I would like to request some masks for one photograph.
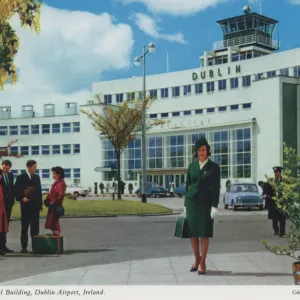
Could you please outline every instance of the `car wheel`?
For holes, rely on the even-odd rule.
[[[156,195],[153,191],[151,194],[152,199],[153,198],[157,197],[156,196]]]
[[[228,209],[228,205],[226,203],[224,207],[226,209]]]
[[[77,199],[79,195],[79,193],[78,192],[74,192],[74,195]]]
[[[233,207],[234,212],[235,210],[236,212],[238,208],[235,204]]]
[[[180,199],[182,196],[181,194],[177,194],[177,195]]]
[[[263,205],[260,205],[259,208],[259,210],[263,210]]]

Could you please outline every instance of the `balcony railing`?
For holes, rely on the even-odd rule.
[[[249,35],[230,39],[216,42],[213,45],[213,49],[216,50],[220,50],[233,46],[240,46],[247,45],[255,43],[277,50],[279,49],[279,41],[257,34],[251,34],[253,35]]]

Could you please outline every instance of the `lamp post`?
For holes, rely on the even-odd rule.
[[[145,106],[143,106],[142,117],[142,202],[146,203],[147,202],[146,191],[146,180],[147,182],[146,173],[146,110]],[[140,56],[135,57],[134,62],[135,66],[139,66],[141,62],[142,59],[143,61],[143,101],[145,101],[146,97],[146,54],[150,52],[151,53],[155,52],[156,47],[154,43],[150,42],[148,46],[144,45],[143,50],[143,54]]]

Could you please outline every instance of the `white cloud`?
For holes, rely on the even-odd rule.
[[[19,70],[19,77],[18,84],[14,86],[6,86],[4,92],[0,92],[0,106],[10,104],[18,108],[23,104],[47,102],[59,102],[72,100],[85,101],[92,82],[97,81],[103,72],[128,68],[131,63],[132,49],[134,41],[131,27],[126,24],[116,23],[113,17],[106,13],[99,15],[86,12],[61,10],[44,5],[42,9],[41,20],[41,33],[37,35],[27,29],[21,28],[18,19],[14,18],[12,22],[20,38],[20,48],[16,59],[16,63]]]
[[[228,0],[119,0],[126,4],[133,3],[141,3],[145,5],[151,12],[158,13],[176,15],[190,15],[206,9],[210,7],[213,7],[220,3],[228,2]]]
[[[140,13],[136,13],[135,15],[131,17],[131,18],[135,20],[136,25],[146,34],[154,38],[160,39],[164,39],[172,42],[185,43],[184,37],[182,33],[170,34],[161,34],[160,31],[161,30],[157,25],[157,21],[150,17],[150,16]]]

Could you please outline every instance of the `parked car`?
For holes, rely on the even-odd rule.
[[[50,185],[46,185],[42,184],[41,187],[42,193],[48,193],[51,187]]]
[[[67,184],[66,192],[64,193],[68,194],[66,193],[72,194],[76,197],[80,196],[85,197],[89,194],[89,189],[87,188],[82,187],[78,186],[71,186],[73,185],[69,186]]]
[[[181,184],[182,185],[174,189],[174,192],[175,196],[180,197],[185,196],[186,194],[186,182],[185,182]]]
[[[146,195],[149,197],[167,197],[168,193],[168,190],[157,183],[153,182],[147,182],[146,185]],[[140,187],[135,191],[135,195],[136,193],[138,197],[141,197],[141,187]]]
[[[249,183],[232,183],[231,185],[230,183],[230,188],[226,191],[224,200],[225,204],[225,209],[228,209],[229,206],[233,207],[234,212],[235,210],[236,212],[238,208],[243,207],[251,208],[254,207],[258,207],[260,211],[261,210],[263,209],[263,200],[256,185],[257,184]]]

